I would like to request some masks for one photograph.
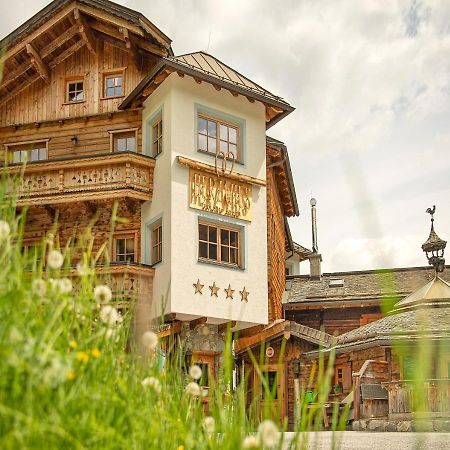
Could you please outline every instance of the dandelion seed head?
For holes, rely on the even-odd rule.
[[[150,351],[154,351],[156,348],[158,343],[158,339],[157,334],[151,331],[146,331],[142,336],[141,341],[142,339],[142,344],[145,349]]]
[[[93,291],[95,301],[98,303],[108,303],[112,298],[112,292],[111,290],[108,286],[104,285],[99,285],[94,288],[94,293]]]
[[[202,369],[197,365],[192,365],[189,369],[189,375],[192,379],[197,380],[198,380],[201,378],[202,374]]]
[[[40,297],[44,297],[47,291],[47,286],[44,280],[39,278],[33,280],[32,285],[32,289],[34,293]]]
[[[77,263],[76,269],[79,276],[86,276],[90,274],[91,273],[91,269],[88,266],[81,262]]]
[[[104,305],[106,306],[103,306],[100,312],[100,319],[105,323],[110,325],[114,325],[117,321],[119,314],[115,308],[109,305]]]
[[[73,287],[71,280],[68,278],[63,278],[59,280],[59,289],[61,293],[66,294],[70,293],[72,291]]]
[[[206,433],[209,434],[213,434],[215,430],[215,420],[212,416],[208,416],[203,419],[203,427]]]
[[[247,436],[246,436],[242,442],[242,449],[246,450],[257,449],[260,447],[260,442],[257,436],[251,435]]]
[[[193,397],[199,397],[200,395],[200,386],[195,382],[189,382],[185,388],[185,392],[189,395]]]
[[[141,383],[143,387],[150,387],[158,394],[162,393],[161,392],[161,384],[159,380],[157,378],[153,377],[148,377],[143,380],[142,381]]]
[[[279,435],[277,427],[273,421],[269,420],[265,420],[261,422],[258,428],[258,433],[261,443],[266,447],[271,448],[275,447],[278,443],[279,439]]]
[[[3,240],[7,239],[10,233],[10,227],[7,221],[0,220],[0,241]]]
[[[47,263],[50,269],[57,269],[61,268],[62,265],[64,260],[62,253],[57,250],[51,250],[48,255],[47,259]]]

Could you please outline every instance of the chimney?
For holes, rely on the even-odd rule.
[[[312,234],[312,249],[313,253],[309,256],[310,268],[310,278],[316,280],[321,280],[321,265],[322,259],[321,254],[318,253],[317,234],[317,227],[316,206],[317,202],[315,198],[311,198],[310,202],[311,208]]]

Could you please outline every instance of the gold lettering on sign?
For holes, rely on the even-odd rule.
[[[215,175],[196,170],[190,169],[190,207],[196,209],[250,221],[251,220],[252,186],[250,184],[228,179],[223,176],[219,177]]]

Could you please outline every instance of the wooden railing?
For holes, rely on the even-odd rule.
[[[154,269],[150,266],[134,263],[129,264],[125,263],[113,263],[109,265],[100,265],[95,267],[95,274],[98,282],[104,283],[110,287],[113,293],[114,300],[127,306],[130,301],[135,301],[141,298],[146,298],[150,303],[152,298],[152,286],[154,273]],[[73,281],[75,290],[79,290],[79,276],[74,268],[69,275]]]
[[[19,179],[18,191],[18,204],[31,204],[36,205],[62,203],[73,201],[77,201],[127,197],[139,200],[151,200],[153,185],[153,179],[154,159],[141,154],[130,152],[112,153],[90,156],[64,158],[28,163],[24,169],[21,164],[2,168],[8,170],[11,175],[16,176],[24,175]]]
[[[450,379],[430,379],[424,381],[418,385],[414,381],[405,380],[382,383],[385,388],[388,392],[389,410],[389,420],[407,420],[413,416],[418,417],[450,417]]]

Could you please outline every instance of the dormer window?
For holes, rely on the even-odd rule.
[[[344,285],[344,280],[342,279],[330,279],[328,284],[330,288],[335,287],[343,287]]]
[[[72,103],[82,102],[85,100],[84,87],[84,80],[80,79],[76,79],[78,80],[73,80],[67,81],[67,88],[66,103]]]

